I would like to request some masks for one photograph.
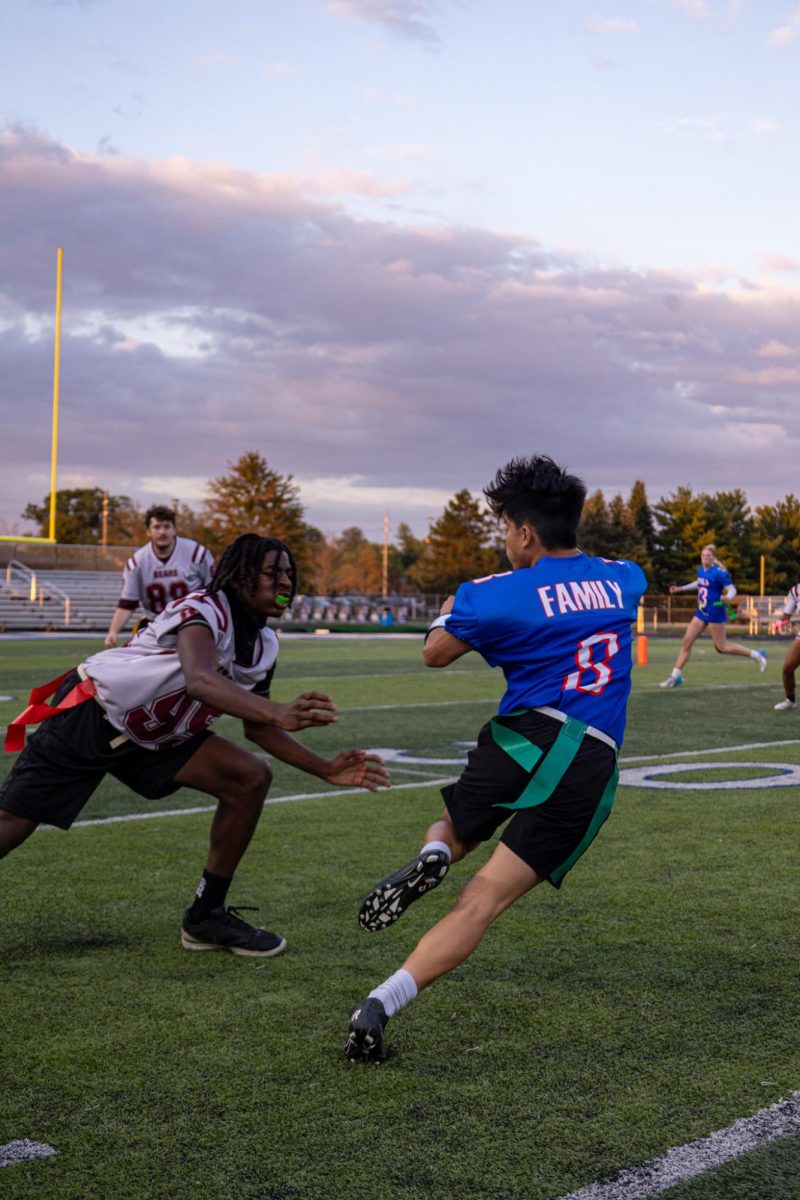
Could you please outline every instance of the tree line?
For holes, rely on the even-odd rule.
[[[730,571],[740,592],[753,592],[759,589],[761,555],[765,561],[765,592],[783,593],[797,580],[800,569],[800,501],[791,494],[774,504],[751,508],[742,489],[699,494],[684,485],[651,505],[643,481],[636,481],[626,499],[620,493],[608,501],[600,490],[586,498],[578,542],[587,553],[638,561],[656,593],[693,578],[703,544],[715,543],[718,557]],[[378,594],[382,587],[383,548],[355,525],[330,538],[306,521],[300,491],[292,476],[275,472],[259,452],[244,453],[225,473],[207,483],[207,495],[198,511],[181,502],[177,509],[178,532],[204,543],[217,557],[224,546],[245,530],[283,538],[295,551],[301,576],[301,590],[326,596],[350,593]],[[461,581],[507,569],[503,533],[482,502],[467,489],[458,490],[422,539],[405,523],[399,524],[388,551],[388,587],[390,592],[450,593]],[[100,488],[63,490],[56,492],[57,536],[59,543],[98,545],[102,540],[104,495]],[[106,544],[135,547],[143,542],[143,508],[125,495],[110,495],[107,500]],[[42,537],[48,535],[50,495],[40,505],[29,503],[21,517],[38,523]]]

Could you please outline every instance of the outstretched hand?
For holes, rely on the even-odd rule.
[[[323,726],[338,721],[336,706],[328,695],[316,692],[305,692],[289,703],[281,706],[283,712],[276,722],[277,727],[285,731],[293,732],[313,726]]]
[[[368,753],[359,749],[352,749],[342,752],[328,763],[328,768],[324,776],[327,782],[339,786],[351,786],[362,787],[373,792],[377,791],[380,787],[389,787],[391,781],[389,773],[383,766],[383,760],[377,755]]]

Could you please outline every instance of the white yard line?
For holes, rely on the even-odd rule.
[[[566,1196],[560,1200],[644,1200],[774,1141],[800,1133],[800,1091],[778,1102],[711,1134],[707,1137],[670,1150],[665,1154],[625,1170],[602,1182],[596,1182]]]
[[[54,1148],[46,1144],[35,1142],[28,1139],[19,1139],[0,1146],[0,1168],[11,1166],[39,1158],[49,1157],[58,1153]]]
[[[216,811],[217,805],[211,805],[152,812],[134,813],[102,818],[76,821],[71,828],[98,826],[159,818],[201,814]],[[272,805],[310,799],[326,799],[356,794],[368,795],[364,788],[351,788],[347,789],[285,795],[267,799],[264,805]],[[453,781],[453,776],[439,778],[433,778],[416,782],[393,785],[390,792],[427,786],[443,786]],[[55,827],[41,825],[37,831],[50,829]]]

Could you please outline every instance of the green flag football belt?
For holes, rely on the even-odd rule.
[[[549,799],[573,762],[585,736],[589,736],[606,743],[618,755],[618,744],[604,732],[548,706],[531,709],[517,709],[506,715],[518,716],[531,711],[555,718],[562,723],[557,739],[546,753],[522,734],[503,724],[500,717],[491,718],[491,730],[494,741],[507,755],[531,777],[519,798],[512,802],[500,802],[494,806],[515,810],[534,807]],[[615,786],[618,773],[616,769],[612,778]]]

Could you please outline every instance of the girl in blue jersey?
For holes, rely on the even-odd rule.
[[[714,545],[706,545],[701,552],[701,563],[695,580],[685,585],[674,585],[670,587],[670,594],[696,590],[698,594],[697,609],[687,627],[676,663],[669,677],[661,683],[660,687],[676,687],[684,684],[682,670],[689,658],[693,644],[708,625],[714,647],[718,653],[753,658],[762,673],[766,667],[766,657],[761,651],[748,649],[742,645],[726,642],[727,602],[733,599],[737,593],[730,574],[716,558]]]

